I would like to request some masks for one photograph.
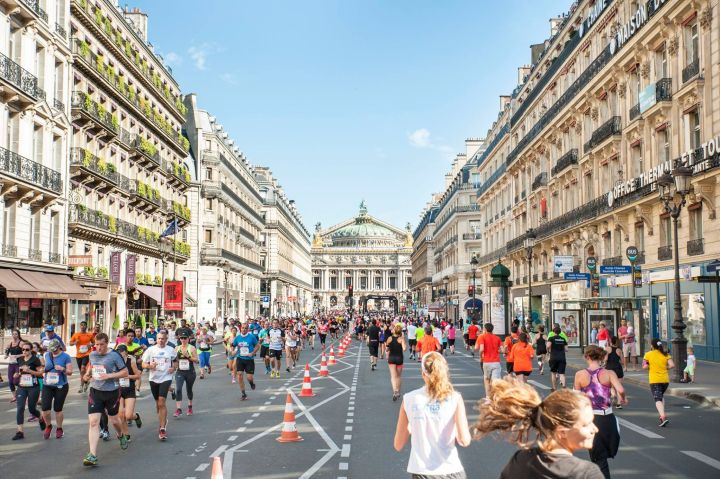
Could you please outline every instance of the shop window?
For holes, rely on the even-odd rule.
[[[706,345],[706,339],[705,312],[704,298],[704,294],[681,294],[682,314],[687,327],[685,334],[688,340],[688,346],[693,345]]]

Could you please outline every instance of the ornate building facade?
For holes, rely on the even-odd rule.
[[[319,222],[316,226],[312,247],[313,305],[314,310],[338,310],[352,307],[356,310],[399,310],[406,307],[410,298],[412,239],[409,223],[404,231],[370,215],[362,201],[358,216],[323,230]],[[353,299],[348,296],[349,286],[353,286]]]

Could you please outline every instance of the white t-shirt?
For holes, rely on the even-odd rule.
[[[458,392],[454,392],[450,397],[440,402],[431,400],[427,394],[425,386],[405,394],[403,398],[404,408],[409,420],[408,428],[411,435],[411,451],[407,470],[409,474],[432,475],[442,475],[458,473],[464,470],[459,458],[456,446],[456,430],[454,426],[456,409],[462,397]]]
[[[417,327],[416,326],[412,324],[408,324],[407,326],[407,330],[408,338],[412,340],[415,340],[416,332]]]
[[[268,336],[270,341],[269,345],[269,349],[276,350],[282,350],[282,345],[283,345],[282,341],[283,331],[280,329],[269,329]]]
[[[166,345],[163,349],[159,345],[155,345],[148,348],[143,355],[142,360],[143,362],[148,363],[155,362],[157,367],[153,370],[150,370],[149,375],[150,382],[160,383],[173,380],[173,373],[167,371],[172,367],[172,361],[176,358],[177,354],[175,349]]]

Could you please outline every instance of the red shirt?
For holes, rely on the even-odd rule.
[[[477,339],[479,329],[477,325],[473,324],[468,328],[468,338],[471,339]]]
[[[597,338],[598,342],[600,340],[609,340],[609,332],[607,328],[603,328],[598,333]]]
[[[499,350],[502,344],[501,338],[491,333],[485,332],[480,338],[479,342],[475,345],[476,349],[479,349],[481,345],[483,346],[482,361],[485,363],[495,363],[500,362]]]

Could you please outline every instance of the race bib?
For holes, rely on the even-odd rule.
[[[243,347],[245,346],[241,347],[240,348],[240,355],[246,357],[247,357],[250,355],[250,351],[248,347]]]
[[[155,339],[153,338],[148,338],[148,342],[150,345],[154,345],[155,343]]]
[[[50,386],[57,385],[59,382],[59,377],[60,377],[59,373],[55,372],[47,372],[45,376],[45,384]]]
[[[104,365],[93,365],[92,368],[92,376],[94,380],[100,380],[100,376],[106,374],[106,369]]]
[[[179,369],[185,371],[189,370],[190,368],[190,361],[187,359],[180,359],[179,362]]]
[[[120,387],[129,387],[130,385],[130,379],[128,378],[121,378],[120,377],[119,382]]]
[[[20,376],[20,380],[19,385],[23,387],[32,387],[33,385],[33,379],[32,375],[28,374],[23,374]]]
[[[79,348],[79,352],[82,353],[87,353],[89,349],[87,345],[81,345]]]
[[[207,349],[207,343],[205,342],[201,342],[200,344],[200,348],[205,349]]]
[[[154,361],[156,361],[156,367],[155,369],[159,371],[164,371],[168,369],[168,364],[169,362],[167,358],[158,358]]]

